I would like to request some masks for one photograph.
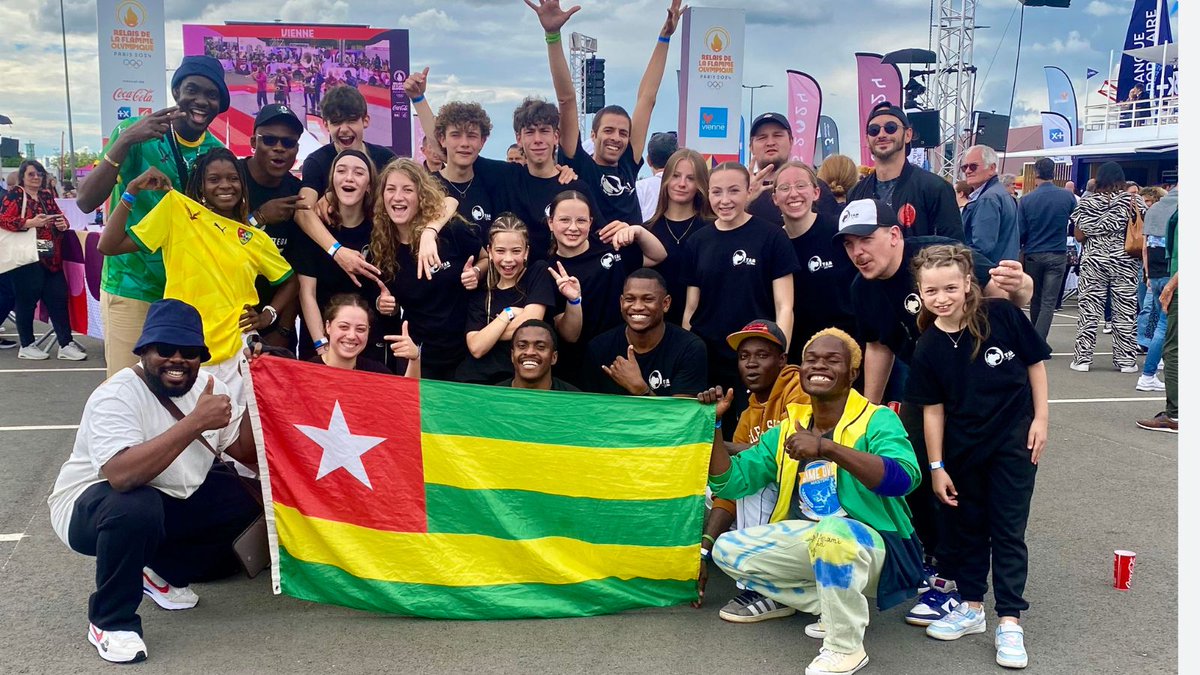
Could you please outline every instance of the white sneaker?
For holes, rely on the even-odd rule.
[[[143,592],[162,608],[168,610],[183,610],[195,607],[199,599],[197,594],[188,587],[173,587],[148,567],[143,567]]]
[[[819,620],[816,622],[806,625],[804,631],[807,636],[814,639],[825,639],[827,631],[822,622]]]
[[[1119,372],[1126,374],[1130,374],[1134,373],[1139,372],[1140,368],[1136,363],[1131,365],[1118,367]]]
[[[1111,334],[1113,331],[1113,324],[1110,322],[1105,322],[1103,326],[1102,332],[1105,334]]]
[[[132,663],[142,661],[147,658],[147,649],[143,639],[134,631],[106,631],[98,629],[95,625],[89,623],[88,638],[89,642],[96,648],[100,657],[107,661],[115,663]]]
[[[822,647],[818,655],[805,669],[805,675],[849,675],[858,671],[868,664],[869,659],[861,645],[856,652],[851,654],[845,654]]]
[[[18,353],[18,358],[32,360],[45,360],[49,358],[49,354],[31,343],[29,346],[21,347]]]
[[[87,359],[87,353],[81,345],[74,341],[70,341],[66,346],[60,346],[58,350],[57,358],[61,360],[80,361]]]
[[[1137,391],[1156,392],[1166,391],[1165,383],[1160,380],[1154,375],[1149,376],[1143,375],[1139,378],[1135,388]]]
[[[1070,369],[1075,371],[1084,372],[1090,372],[1090,363],[1080,363],[1075,361],[1071,361],[1069,365]]]

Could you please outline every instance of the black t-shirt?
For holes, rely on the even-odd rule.
[[[746,211],[752,215],[779,226],[783,227],[783,214],[773,200],[773,189],[764,189],[747,207]],[[815,204],[815,209],[818,213],[822,213],[836,221],[844,205],[838,204],[828,184],[818,178],[817,186],[820,190],[820,195]]]
[[[711,221],[705,221],[698,215],[687,221],[672,221],[663,216],[649,227],[650,232],[662,243],[667,252],[667,258],[654,268],[665,278],[668,293],[672,299],[672,304],[666,315],[666,320],[676,325],[681,325],[686,302],[686,292],[687,286],[684,280],[684,266],[686,245],[690,238],[703,229],[712,227]]]
[[[355,371],[393,375],[395,374],[382,363],[373,359],[360,355],[356,360]],[[309,362],[326,365],[320,355],[309,358]]]
[[[904,239],[903,257],[900,267],[892,277],[887,279],[867,280],[858,274],[851,285],[851,294],[855,313],[857,329],[856,337],[866,342],[879,342],[891,349],[901,362],[909,363],[920,334],[915,321],[922,305],[911,268],[911,261],[918,251],[929,246],[962,243],[945,237],[923,236]],[[990,281],[989,270],[995,267],[994,263],[977,252],[973,252],[975,277],[982,290]]]
[[[546,306],[545,319],[551,322],[558,296],[556,285],[548,271],[546,261],[536,261],[530,264],[526,272],[512,288],[491,290],[489,303],[489,291],[482,286],[469,294],[467,306],[467,316],[464,334],[481,330],[501,314],[506,307],[520,308],[533,304]],[[511,341],[501,339],[483,358],[476,358],[469,353],[457,372],[457,379],[466,382],[491,384],[513,375],[511,359]]]
[[[595,195],[582,180],[576,179],[566,184],[561,184],[557,175],[547,178],[532,176],[524,165],[513,163],[504,163],[503,180],[498,182],[502,194],[496,200],[503,205],[503,210],[510,211],[519,217],[527,227],[530,239],[529,262],[548,259],[552,236],[548,223],[549,207],[554,198],[561,192],[573,190],[583,193],[595,204]],[[594,221],[589,238],[594,242],[598,242],[598,231],[605,225]]]
[[[302,187],[314,189],[319,196],[323,196],[328,186],[329,175],[338,152],[331,143],[323,146],[308,155],[302,165]],[[375,166],[377,174],[397,155],[389,148],[364,142],[366,153]]]
[[[461,273],[469,256],[479,256],[481,245],[474,226],[453,219],[438,235],[438,253],[442,266],[434,270],[432,278],[417,278],[417,266],[412,247],[403,244],[398,246],[396,254],[397,269],[392,279],[386,283],[401,310],[397,315],[379,319],[387,334],[398,333],[404,320],[408,322],[410,339],[421,346],[421,362],[439,370],[459,363],[466,357],[465,331],[468,291],[462,286]]]
[[[790,240],[799,264],[799,270],[793,275],[795,319],[789,351],[789,362],[798,364],[805,344],[814,333],[829,327],[840,328],[853,336],[856,332],[853,304],[851,300],[851,285],[858,271],[848,257],[843,246],[833,240],[838,228],[836,220],[819,212],[808,232]]]
[[[552,375],[550,391],[559,391],[578,392],[581,390],[571,384],[560,379]],[[511,378],[500,383],[499,386],[512,387],[513,380]]]
[[[505,177],[503,172],[507,163],[478,157],[473,166],[474,176],[470,181],[459,183],[450,181],[439,172],[433,174],[442,185],[446,194],[458,200],[457,212],[467,221],[476,225],[481,240],[486,242],[487,234],[493,220],[503,209],[502,195]],[[498,169],[495,165],[501,165]]]
[[[638,174],[643,163],[641,159],[633,156],[632,146],[628,146],[620,157],[616,166],[600,166],[583,148],[581,136],[574,157],[568,159],[560,146],[558,162],[572,167],[585,184],[589,186],[601,215],[593,227],[598,229],[613,221],[622,221],[631,225],[642,223],[641,210],[635,187]]]
[[[373,302],[378,293],[375,285],[368,279],[360,279],[364,286],[357,286],[335,261],[310,238],[299,232],[295,238],[296,257],[292,264],[297,274],[314,278],[316,282],[315,294],[319,309],[323,313],[333,295],[344,293],[351,293],[361,296],[373,307]],[[369,259],[369,247],[372,228],[372,222],[368,219],[354,228],[343,227],[329,230],[336,240],[346,248],[360,252]],[[371,345],[368,349],[372,358],[386,359],[377,321],[371,330],[369,338]],[[299,336],[299,354],[302,359],[313,354],[311,336],[301,313],[301,330]]]
[[[665,331],[659,344],[649,352],[636,354],[636,359],[643,378],[656,396],[695,395],[707,388],[707,362],[705,344],[695,335],[671,323],[664,323]],[[592,339],[588,347],[588,356],[582,379],[587,391],[611,394],[630,394],[605,374],[601,367],[609,365],[619,356],[627,357],[629,344],[626,335],[626,326],[621,325],[604,332]]]
[[[699,287],[701,299],[691,319],[691,330],[702,338],[710,348],[715,344],[731,356],[732,350],[725,342],[726,337],[756,319],[776,319],[772,281],[798,272],[799,265],[786,233],[779,227],[753,216],[736,230],[724,231],[715,227],[705,228],[689,239],[685,250],[684,277],[685,285]]]
[[[1006,447],[1026,447],[1028,429],[1034,413],[1032,392],[1027,368],[1050,357],[1050,349],[1022,312],[1005,299],[992,298],[984,301],[990,334],[981,346],[978,356],[971,358],[975,345],[973,337],[967,329],[949,335],[933,324],[918,340],[908,377],[905,401],[923,405],[945,404],[944,458],[960,467],[985,458],[993,451]]]
[[[249,158],[240,159],[246,180],[246,187],[250,212],[252,213],[271,200],[298,195],[301,187],[301,181],[290,173],[285,174],[278,186],[272,187],[262,186],[255,181],[248,166]],[[294,267],[298,248],[297,237],[307,238],[291,218],[283,222],[266,225],[263,229],[273,240],[283,257]],[[265,278],[260,276],[255,283],[260,305],[270,304],[276,290]]]

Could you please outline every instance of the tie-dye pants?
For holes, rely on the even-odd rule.
[[[826,631],[824,646],[837,652],[851,653],[860,648],[869,618],[868,596],[875,595],[886,552],[880,535],[867,525],[848,518],[830,517],[820,521],[790,520],[724,533],[716,541],[711,555],[716,564],[741,585],[803,612],[820,616]]]

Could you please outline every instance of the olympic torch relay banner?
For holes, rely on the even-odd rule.
[[[170,97],[166,78],[164,10],[162,0],[98,0],[96,5],[102,134],[107,135],[121,121],[165,108]]]
[[[231,96],[231,109],[217,118],[209,129],[240,157],[252,153],[249,144],[255,115],[264,106],[275,102],[291,107],[307,128],[300,140],[299,164],[311,152],[328,142],[328,134],[321,128],[320,105],[327,90],[342,84],[356,87],[366,98],[370,123],[364,133],[365,141],[390,148],[400,156],[410,156],[413,151],[410,103],[402,88],[409,70],[409,35],[407,30],[312,24],[261,23],[225,25],[183,25],[183,39],[185,55],[208,55],[220,60]]]
[[[683,14],[679,114],[680,146],[693,149],[713,161],[737,161],[740,137],[738,124],[741,108],[745,23],[745,10],[698,8],[688,8]]]
[[[859,116],[860,164],[866,166],[874,166],[874,161],[869,151],[865,129],[871,109],[881,102],[888,101],[898,105],[902,103],[900,70],[893,64],[882,64],[882,55],[870,53],[856,53],[856,58],[859,82]]]
[[[790,153],[790,160],[798,160],[811,166],[814,160],[822,99],[821,89],[816,80],[809,75],[800,71],[788,70],[789,120],[792,131],[793,143]]]
[[[276,592],[312,601],[390,613],[452,619],[499,619],[596,615],[640,607],[674,605],[695,600],[707,470],[712,440],[713,409],[689,400],[625,397],[478,386],[348,371],[310,363],[264,357],[252,364],[251,415],[259,448]]]

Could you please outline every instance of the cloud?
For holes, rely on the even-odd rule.
[[[1086,5],[1085,11],[1087,14],[1098,17],[1103,17],[1112,15],[1121,14],[1125,11],[1124,8],[1098,0],[1093,0]]]
[[[1028,48],[1033,51],[1046,52],[1056,54],[1078,54],[1093,51],[1089,40],[1082,37],[1079,31],[1070,30],[1065,41],[1057,37],[1047,44],[1041,43],[1035,43]]]
[[[436,33],[456,30],[459,26],[458,22],[448,16],[443,10],[430,8],[413,15],[403,15],[399,17],[397,25],[406,27],[411,31],[419,35],[423,33]],[[432,36],[428,37],[440,40],[442,36]]]
[[[345,23],[349,14],[349,4],[344,0],[288,0],[280,7],[279,16],[284,22],[325,23]]]

